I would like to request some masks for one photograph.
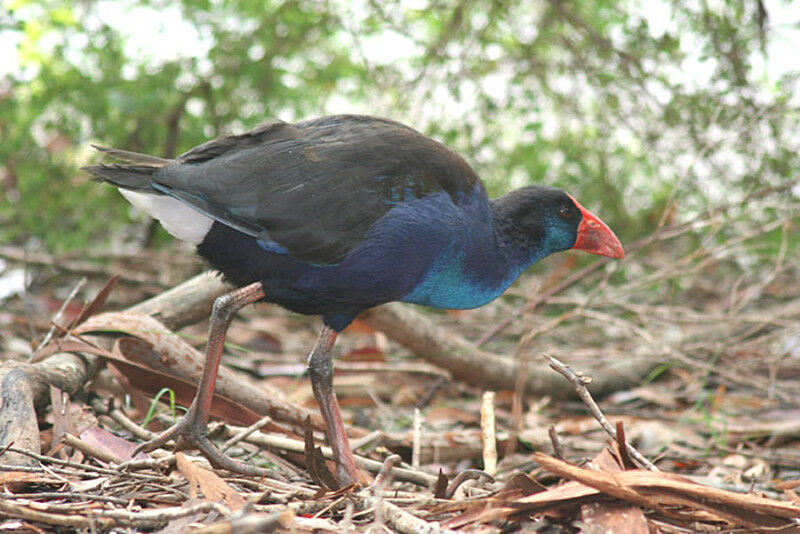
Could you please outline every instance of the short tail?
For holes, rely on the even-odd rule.
[[[105,181],[117,187],[129,190],[153,192],[151,186],[153,174],[161,168],[173,162],[172,160],[157,157],[123,150],[92,145],[95,149],[117,159],[128,162],[127,164],[102,164],[84,167],[80,169],[91,174],[96,181]]]
[[[121,194],[136,207],[159,220],[168,232],[179,239],[199,245],[210,230],[213,223],[212,219],[191,206],[168,194],[153,181],[153,176],[158,170],[176,161],[122,150],[94,146],[97,150],[128,163],[122,164],[102,164],[85,167],[81,169],[92,175],[96,181],[107,182],[119,188]]]

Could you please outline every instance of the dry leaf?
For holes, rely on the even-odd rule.
[[[310,422],[310,418],[307,418],[305,424],[304,438],[305,444],[305,461],[306,467],[313,481],[322,488],[336,490],[340,488],[339,482],[328,468],[325,460],[320,448],[315,446],[313,436],[313,429]]]
[[[100,311],[108,298],[111,292],[117,284],[120,278],[120,275],[115,275],[110,278],[102,289],[98,293],[92,301],[82,310],[80,314],[72,323],[69,327],[70,330],[76,327]]]
[[[198,490],[206,500],[225,504],[232,511],[238,511],[244,508],[246,503],[244,498],[215,473],[198,466],[192,462],[182,453],[178,452],[175,457],[178,470],[188,479],[190,496],[194,498],[199,497]]]
[[[52,476],[35,473],[15,471],[9,471],[7,472],[0,472],[0,488],[6,488],[13,492],[23,491],[27,485],[37,484],[62,484],[64,481]]]
[[[98,449],[106,453],[123,461],[129,460],[136,447],[136,445],[100,427],[94,426],[82,431],[79,436],[81,440]],[[138,459],[146,459],[148,456],[141,452],[135,457]]]

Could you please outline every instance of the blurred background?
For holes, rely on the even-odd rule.
[[[220,0],[146,1],[42,1],[8,0],[0,16],[0,242],[51,252],[129,251],[169,241],[161,229],[134,214],[115,190],[92,183],[77,167],[99,161],[89,142],[170,157],[215,136],[238,132],[274,118],[289,121],[336,113],[363,113],[397,118],[457,149],[475,167],[494,195],[529,182],[561,185],[602,216],[626,242],[651,233],[658,226],[685,221],[722,204],[735,204],[756,190],[784,185],[796,178],[800,140],[797,87],[800,43],[800,4],[780,0],[614,1],[338,1],[237,2]],[[800,188],[785,187],[784,194],[738,217],[715,235],[720,240],[743,232],[743,226],[787,216]],[[775,255],[780,251],[781,229],[763,234],[757,255]],[[797,246],[796,232],[789,232],[790,245]]]

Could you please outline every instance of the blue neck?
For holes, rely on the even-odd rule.
[[[469,224],[463,224],[464,234],[452,240],[420,283],[401,300],[407,302],[445,309],[469,309],[481,306],[500,296],[518,277],[528,267],[553,252],[542,243],[537,243],[521,237],[519,231],[505,214],[492,208],[485,198],[472,205],[462,206]]]

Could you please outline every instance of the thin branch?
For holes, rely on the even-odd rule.
[[[550,367],[559,373],[572,383],[576,392],[581,399],[601,426],[611,438],[617,440],[617,430],[607,419],[591,396],[586,385],[591,383],[591,378],[586,376],[579,372],[574,372],[567,366],[555,358],[548,355],[544,355],[550,363]],[[639,462],[639,464],[652,471],[659,471],[658,468],[633,446],[626,442],[626,447],[629,455]]]

